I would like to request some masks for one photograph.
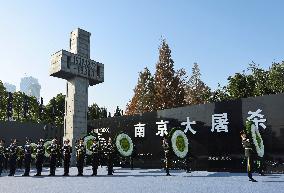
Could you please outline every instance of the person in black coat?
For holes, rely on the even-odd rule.
[[[36,150],[36,164],[37,174],[36,172],[35,176],[41,176],[42,168],[45,156],[44,158],[45,151],[44,142],[44,140],[42,139],[40,139],[37,145]]]
[[[115,150],[112,142],[112,139],[109,137],[107,146],[106,147],[107,160],[108,168],[108,175],[113,175],[113,171],[114,173],[113,168],[114,154]]]
[[[5,156],[6,149],[5,148],[5,141],[1,139],[0,142],[0,176],[1,176],[4,165],[5,159],[6,159]]]
[[[23,175],[21,176],[29,176],[31,161],[31,157],[32,151],[31,142],[28,138],[24,147],[24,161],[25,171]]]
[[[57,164],[58,150],[57,140],[55,139],[53,139],[52,142],[52,144],[47,148],[50,152],[50,172],[49,176],[55,176],[56,164]]]
[[[85,145],[83,143],[83,139],[81,139],[80,138],[79,143],[75,148],[76,148],[76,152],[77,166],[78,172],[77,176],[83,176],[83,171],[85,159],[86,151]]]
[[[242,143],[243,147],[245,150],[245,156],[247,160],[247,171],[249,179],[249,181],[256,182],[257,182],[256,180],[252,178],[252,172],[253,156],[253,151],[251,142],[245,133],[245,132],[242,131],[240,134],[241,134]]]
[[[12,139],[10,146],[8,147],[9,155],[9,162],[10,172],[8,176],[14,176],[15,174],[16,169],[17,155],[18,148],[17,144],[17,140],[15,138],[13,141]]]
[[[167,139],[166,135],[164,135],[162,141],[162,146],[164,150],[165,156],[165,163],[166,175],[169,176],[170,176],[169,170],[170,158],[170,146]]]
[[[99,164],[99,144],[97,139],[95,137],[93,140],[93,143],[91,147],[92,155],[92,168],[93,172],[92,176],[96,176],[97,175],[97,171]]]
[[[69,144],[70,140],[69,139],[65,139],[64,142],[64,144],[62,148],[62,154],[64,165],[64,172],[63,176],[69,176],[70,158],[71,159],[72,148]]]

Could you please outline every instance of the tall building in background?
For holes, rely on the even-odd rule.
[[[6,83],[3,84],[6,89],[7,92],[11,92],[12,93],[16,92],[16,86],[12,84],[4,82]]]
[[[40,98],[40,91],[41,87],[38,81],[39,80],[31,76],[29,77],[27,77],[21,78],[20,89],[20,91],[25,93],[26,95],[31,96],[35,96],[39,102]]]

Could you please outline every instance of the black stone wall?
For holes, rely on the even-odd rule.
[[[265,146],[265,155],[267,170],[284,171],[283,167],[284,153],[284,94],[279,94],[275,95],[270,95],[222,102],[188,106],[131,116],[114,117],[110,118],[88,121],[88,131],[97,130],[102,131],[102,128],[108,128],[109,133],[101,133],[106,138],[109,136],[113,137],[118,133],[122,131],[130,135],[134,142],[139,155],[135,161],[136,167],[145,167],[149,168],[158,167],[162,167],[163,150],[161,144],[161,137],[156,135],[157,127],[156,122],[162,120],[169,121],[168,132],[174,127],[180,127],[185,129],[185,126],[181,126],[181,122],[185,122],[187,116],[192,121],[198,122],[191,127],[196,131],[196,135],[189,132],[187,134],[189,141],[190,152],[194,158],[191,163],[193,169],[198,170],[208,170],[219,171],[217,170],[238,171],[243,170],[244,166],[242,163],[244,154],[239,133],[243,129],[246,119],[250,116],[247,112],[252,111],[262,110],[261,114],[264,114],[266,129],[259,127]],[[212,132],[212,114],[227,113],[229,122],[228,127],[228,132]],[[140,122],[145,124],[145,138],[135,138],[134,135],[135,130],[134,125]],[[182,167],[182,160],[174,160],[177,162],[172,167]]]

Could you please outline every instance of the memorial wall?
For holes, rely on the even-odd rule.
[[[125,132],[131,137],[136,147],[137,156],[134,160],[135,167],[150,168],[162,167],[162,160],[164,155],[161,142],[162,136],[165,132],[169,132],[173,127],[178,127],[185,131],[189,141],[189,150],[191,155],[191,165],[193,170],[232,171],[239,171],[244,170],[245,166],[243,160],[244,152],[239,133],[243,128],[246,120],[250,120],[255,123],[262,137],[265,151],[264,156],[267,170],[284,171],[283,167],[284,153],[284,94],[277,94],[229,101],[188,106],[151,112],[138,115],[115,117],[96,120],[88,121],[88,131],[98,132],[101,144],[105,142],[109,136],[113,137],[120,132]],[[183,160],[176,160],[172,167],[182,167]]]

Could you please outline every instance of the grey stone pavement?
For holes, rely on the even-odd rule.
[[[274,193],[284,193],[284,174],[269,174],[266,176],[253,175],[258,182],[256,183],[249,182],[245,173],[236,173],[216,172],[198,171],[187,173],[183,171],[171,171],[172,176],[165,176],[164,170],[156,169],[135,169],[133,170],[121,168],[115,168],[114,176],[106,176],[107,172],[105,167],[99,169],[98,176],[94,177],[90,176],[92,172],[91,167],[85,167],[84,172],[85,176],[81,177],[75,176],[77,172],[77,168],[71,168],[69,177],[60,176],[64,173],[62,168],[57,168],[55,177],[48,177],[48,168],[44,169],[43,176],[39,177],[21,177],[22,171],[18,170],[15,177],[9,177],[4,172],[0,178],[0,193],[82,193],[90,192],[95,193],[163,193],[177,193],[182,192],[187,193],[191,192],[196,193],[247,193]],[[35,174],[35,170],[32,170],[31,175]]]

